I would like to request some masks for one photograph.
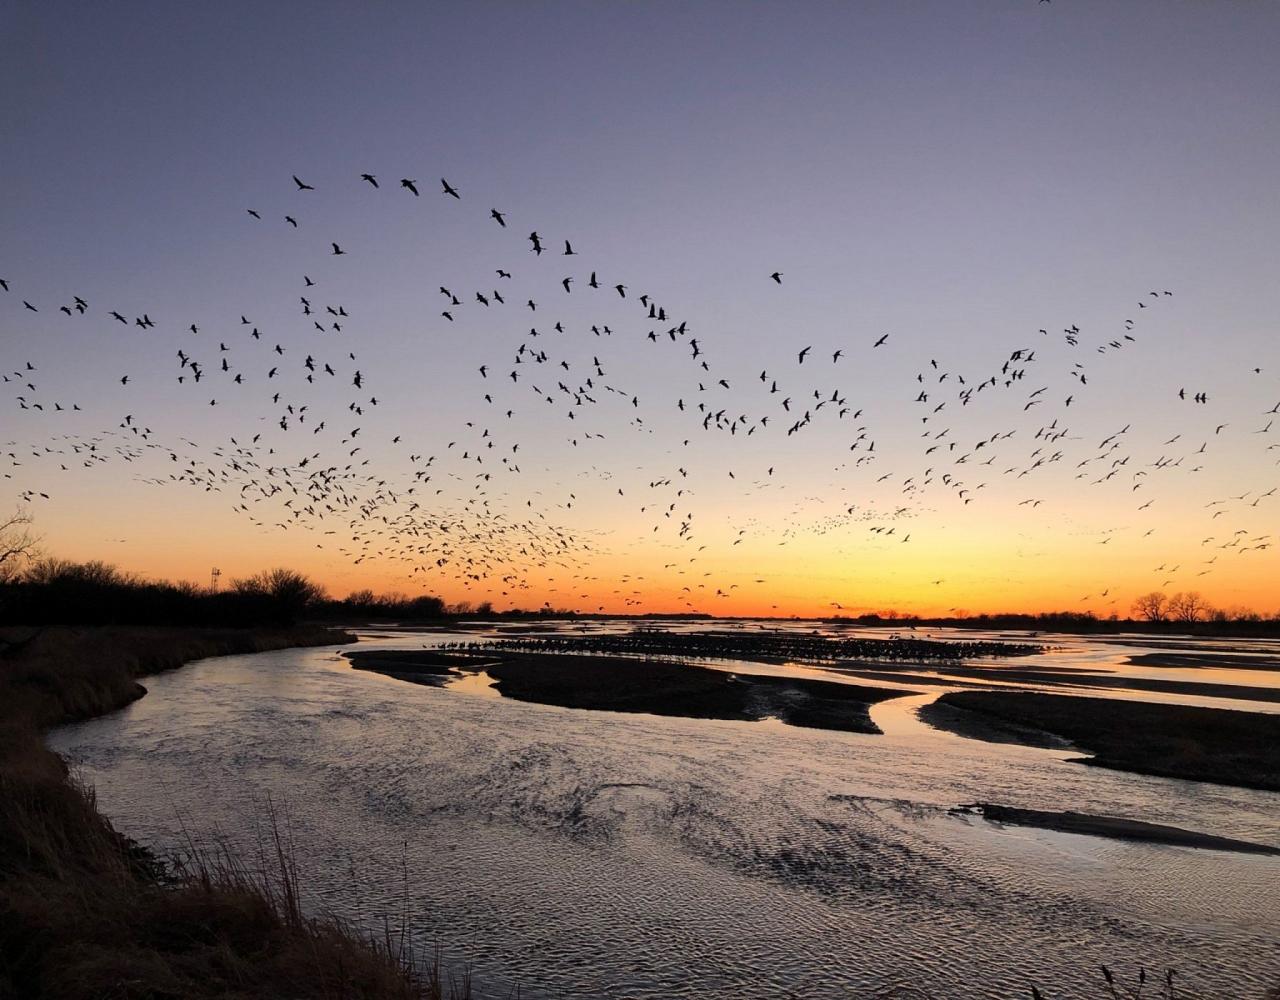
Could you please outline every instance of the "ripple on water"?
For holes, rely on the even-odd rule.
[[[106,812],[128,833],[168,845],[180,842],[179,821],[199,837],[219,831],[251,851],[266,797],[283,804],[312,899],[371,925],[411,904],[421,936],[438,938],[453,961],[470,962],[492,996],[505,996],[516,981],[529,997],[837,997],[905,980],[957,999],[1019,995],[1030,981],[1054,985],[1054,997],[1091,996],[1095,963],[1177,965],[1214,996],[1256,996],[1279,979],[1280,861],[1011,828],[947,814],[947,806],[974,799],[1125,814],[1250,839],[1279,840],[1275,795],[1102,771],[1063,762],[1061,752],[982,744],[903,723],[879,737],[790,729],[784,726],[580,712],[403,683],[350,668],[328,651],[296,650],[209,661],[148,681],[151,695],[118,714],[52,733],[51,744],[78,757]],[[401,634],[378,641],[406,647],[443,638]]]

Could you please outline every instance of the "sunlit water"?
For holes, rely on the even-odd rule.
[[[1280,980],[1280,860],[1010,828],[947,813],[954,804],[977,801],[1128,816],[1241,838],[1280,844],[1280,795],[1107,771],[1069,763],[1070,752],[983,743],[931,730],[913,712],[937,693],[926,688],[872,709],[886,735],[845,734],[761,724],[566,710],[498,698],[481,677],[445,690],[352,670],[336,649],[308,649],[208,660],[146,681],[150,695],[117,714],[54,732],[49,743],[76,759],[118,828],[164,850],[222,834],[252,854],[268,798],[285,811],[310,902],[375,926],[409,908],[422,941],[438,941],[453,968],[471,967],[482,995],[536,997],[859,997],[900,982],[920,985],[945,998],[1025,997],[1032,982],[1052,998],[1098,997],[1096,964],[1180,968],[1182,980],[1215,997],[1260,997]],[[1035,661],[1111,668],[1138,648],[1064,637],[1062,650]],[[397,648],[431,645],[457,636],[403,632],[369,641]],[[1264,686],[1275,682],[1258,671],[1214,671],[1214,680]]]

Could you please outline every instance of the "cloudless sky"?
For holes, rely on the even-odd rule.
[[[521,474],[492,485],[493,509],[539,511],[593,546],[581,564],[467,587],[448,571],[424,578],[372,557],[359,565],[308,535],[259,529],[231,511],[228,497],[142,482],[158,465],[62,470],[34,453],[3,482],[5,506],[31,487],[51,494],[32,506],[51,551],[200,580],[215,562],[234,575],[277,561],[303,565],[336,590],[367,584],[526,604],[727,611],[1066,607],[1125,611],[1134,593],[1164,585],[1273,609],[1277,549],[1213,552],[1215,544],[1272,531],[1276,498],[1249,505],[1279,481],[1263,412],[1280,399],[1276,233],[1280,231],[1280,8],[1267,3],[950,1],[930,3],[0,4],[0,279],[4,369],[37,362],[41,390],[84,407],[68,417],[5,406],[0,441],[54,446],[55,435],[115,428],[125,414],[207,449],[258,429],[261,394],[210,408],[175,382],[174,350],[189,322],[242,353],[241,314],[275,334],[294,321],[303,272],[317,280],[317,302],[342,302],[352,315],[335,356],[352,349],[381,402],[366,431],[371,467],[404,476],[404,448],[431,455],[483,428],[520,447]],[[521,406],[501,431],[475,369],[489,363],[501,377],[529,325],[554,318],[519,314],[526,297],[553,304],[569,332],[549,350],[579,373],[603,349],[586,330],[610,322],[606,380],[627,392],[581,415],[604,440],[569,442],[563,412],[502,387]],[[972,506],[936,481],[952,469],[919,436],[948,426],[950,411],[922,424],[916,375],[938,368],[974,382],[989,376],[1017,347],[1039,349],[1042,367],[953,431],[966,442],[1019,427]],[[588,270],[661,300],[735,389],[715,405],[772,422],[749,442],[703,431],[674,402],[698,397],[689,351],[650,344],[643,314],[584,294]],[[855,468],[850,421],[823,420],[795,435],[755,377],[766,368],[795,396],[840,388],[878,441],[876,462]],[[1134,458],[1111,482],[1075,478],[1075,462],[1128,422]],[[695,545],[653,518],[672,492],[648,484],[690,469],[677,511],[694,513]],[[1058,418],[1071,457],[1025,477],[1040,428]],[[1136,342],[1099,356],[1149,290],[1173,290],[1140,316]],[[506,307],[484,310],[470,296],[496,287],[498,266],[514,272]],[[523,237],[536,228],[556,253],[568,237],[581,256],[533,258]],[[161,322],[149,336],[108,319],[111,308]],[[82,323],[55,311],[75,293],[92,304]],[[1243,493],[1230,516],[1210,522],[1205,503]],[[440,284],[468,299],[449,324]],[[934,483],[903,498],[902,483],[934,468]],[[1176,399],[1191,388],[1211,394],[1209,407]],[[440,176],[459,187],[461,203],[440,196]],[[1039,386],[1049,387],[1040,410],[1021,409]],[[419,179],[422,199],[397,188],[399,177]],[[1071,323],[1084,332],[1077,350],[1061,339]],[[487,218],[491,206],[508,213],[509,233]],[[460,479],[439,503],[466,502]],[[901,521],[891,543],[869,530]],[[1088,389],[1070,374],[1076,362],[1089,366]],[[385,185],[376,193],[358,180],[368,170]],[[318,189],[296,192],[292,173]]]

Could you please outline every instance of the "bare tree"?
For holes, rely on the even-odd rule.
[[[366,588],[361,590],[351,592],[344,600],[344,603],[356,608],[365,609],[373,607],[377,602],[377,598],[371,589]]]
[[[1168,619],[1167,600],[1165,595],[1158,591],[1153,591],[1135,598],[1132,607],[1133,612],[1138,616],[1148,621],[1164,621]]]
[[[19,508],[12,515],[0,522],[0,582],[7,582],[17,576],[21,571],[38,553],[38,538],[27,528],[34,520],[28,511]]]
[[[1190,624],[1198,621],[1209,613],[1211,607],[1198,591],[1174,594],[1169,600],[1167,606],[1168,617],[1177,621]]]
[[[249,578],[233,580],[231,592],[246,596],[256,596],[265,598],[272,602],[282,616],[292,618],[304,612],[307,608],[325,597],[324,589],[300,573],[283,567],[263,571]]]

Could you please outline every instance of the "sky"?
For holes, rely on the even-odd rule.
[[[1280,610],[1275,531],[1280,430],[1264,430],[1280,397],[1277,164],[1280,160],[1280,8],[1264,3],[945,2],[930,3],[158,4],[0,4],[0,279],[0,367],[21,377],[0,386],[1,506],[27,505],[49,552],[202,583],[284,563],[306,570],[337,594],[360,586],[519,606],[800,614],[1067,609],[1125,613],[1137,593],[1196,589],[1216,603]],[[291,492],[318,468],[330,470],[319,506]],[[336,373],[303,381],[305,356]],[[670,321],[648,318],[640,294],[661,305]],[[179,350],[208,372],[196,385]]]

